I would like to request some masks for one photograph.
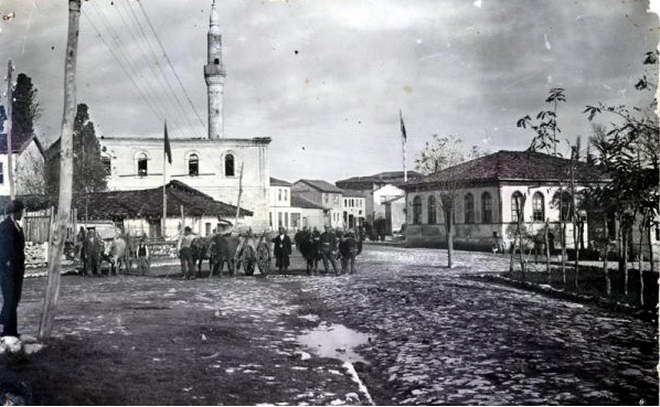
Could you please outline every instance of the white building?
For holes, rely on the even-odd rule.
[[[400,186],[406,191],[407,213],[406,244],[410,246],[443,246],[446,240],[441,198],[443,192],[454,191],[454,244],[457,248],[490,250],[494,242],[509,248],[517,222],[518,208],[514,203],[517,197],[523,197],[522,217],[524,226],[529,234],[541,233],[547,220],[550,226],[551,247],[560,247],[560,217],[567,221],[566,237],[567,247],[574,247],[570,209],[570,195],[567,190],[569,160],[540,153],[525,151],[501,151],[473,160]],[[583,163],[578,163],[576,174],[577,190],[583,189],[586,185],[605,182],[604,175]],[[586,246],[589,240],[589,225],[585,222],[581,235],[582,244]],[[559,189],[563,189],[564,199],[560,210]]]
[[[35,135],[24,139],[16,135],[12,139],[12,160],[14,177],[15,195],[43,193],[43,191],[30,190],[29,186],[36,183],[34,177],[43,177],[44,149]],[[0,196],[10,196],[10,189],[8,173],[8,157],[6,134],[0,134]]]
[[[326,181],[320,180],[300,179],[293,184],[292,190],[295,195],[313,203],[323,208],[325,216],[324,224],[333,228],[339,228],[343,227],[343,191],[334,185]]]
[[[373,191],[374,211],[374,220],[385,219],[387,225],[386,232],[388,235],[401,230],[405,222],[405,191],[397,186],[391,184],[387,184]]]
[[[365,193],[361,191],[349,190],[343,190],[343,214],[342,218],[343,222],[343,228],[346,229],[355,228],[363,225],[365,221],[366,211],[366,202]]]
[[[280,227],[284,227],[290,232],[294,233],[306,226],[310,228],[316,227],[320,230],[324,224],[324,212],[323,207],[319,206],[292,192],[292,184],[288,182],[270,177],[270,203],[269,226],[274,230]]]
[[[233,205],[238,205],[239,183],[242,168],[242,191],[240,207],[253,212],[253,217],[246,217],[245,222],[258,232],[269,227],[269,181],[270,177],[269,150],[270,138],[258,138],[242,139],[225,137],[223,123],[223,89],[226,75],[222,60],[222,42],[215,0],[211,8],[210,25],[208,35],[207,63],[204,67],[204,77],[207,85],[208,103],[208,138],[170,138],[172,163],[165,166],[163,138],[113,137],[102,137],[100,141],[102,156],[108,167],[108,189],[113,190],[133,190],[154,188],[174,180],[182,182],[208,195],[217,201]]]

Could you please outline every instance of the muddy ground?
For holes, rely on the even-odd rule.
[[[269,404],[322,405],[361,404],[387,404],[657,404],[658,381],[654,371],[658,350],[654,327],[636,319],[511,288],[464,279],[461,275],[507,270],[508,259],[477,253],[458,253],[455,270],[444,270],[441,250],[369,247],[360,259],[357,276],[307,276],[299,271],[264,278],[239,276],[187,281],[163,276],[174,268],[154,268],[152,275],[87,278],[64,276],[54,338],[43,351],[30,357],[30,361],[10,368],[31,384],[34,404],[214,404]],[[346,365],[342,359],[320,357],[296,339],[310,329],[335,322],[366,334],[368,342],[356,349],[363,361]],[[19,328],[25,333],[36,333],[45,279],[26,280],[24,300],[19,310]],[[351,351],[339,348],[337,358]],[[355,366],[359,380],[350,371]]]

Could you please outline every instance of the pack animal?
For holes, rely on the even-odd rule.
[[[306,231],[304,232],[299,232],[294,238],[296,245],[298,249],[306,261],[306,270],[308,274],[318,271],[318,264],[321,258],[320,247],[320,242],[314,238],[312,233]]]
[[[235,255],[240,241],[238,236],[222,235],[219,234],[214,236],[212,240],[210,253],[211,263],[211,272],[209,277],[218,272],[221,275],[224,268],[224,264],[227,263],[228,270],[231,275],[235,274],[236,266],[236,260]]]

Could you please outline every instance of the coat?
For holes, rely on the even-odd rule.
[[[285,234],[282,239],[281,235],[279,235],[271,241],[275,244],[274,251],[274,256],[278,257],[286,255],[286,256],[291,255],[292,251],[292,244],[289,236]]]
[[[3,304],[2,311],[0,315],[3,325],[3,336],[17,336],[17,308],[21,298],[24,273],[25,269],[25,257],[24,253],[25,241],[22,229],[16,226],[11,218],[7,217],[0,225],[0,284],[3,296]]]

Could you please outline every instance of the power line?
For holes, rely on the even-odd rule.
[[[126,30],[130,35],[133,39],[133,42],[142,45],[138,39],[138,35],[135,34],[132,25],[130,25],[124,17],[120,10],[120,7],[116,4],[115,9],[123,23],[127,29]],[[157,84],[160,77],[158,71],[154,67],[149,61],[146,51],[139,55],[145,59],[146,59],[146,64],[149,68],[152,74],[152,78]],[[173,109],[176,112],[183,118],[182,122],[185,127],[185,120],[186,116],[184,110],[179,106],[178,110],[176,106],[172,101],[171,97],[165,99]],[[162,69],[158,67],[161,74],[162,76]],[[169,87],[173,95],[174,93],[169,85]],[[139,47],[144,51],[144,46]]]
[[[203,129],[204,127],[204,123],[199,114],[181,81],[162,43],[155,30],[153,25],[140,0],[136,0],[152,32],[158,43],[169,66],[183,91],[186,98],[191,107],[198,119]]]
[[[149,83],[148,79],[152,79],[154,78],[145,77],[138,68],[135,67],[133,63],[133,59],[128,57],[124,50],[128,48],[122,43],[121,39],[114,29],[103,12],[97,8],[95,2],[90,2],[97,15],[101,21],[109,35],[110,39],[116,44],[116,55],[120,56],[124,58],[126,67],[128,68],[126,73],[131,77],[142,77],[144,89],[143,91],[145,95],[150,96],[152,105],[157,108],[161,122],[169,115],[167,113],[168,109],[163,102],[158,96],[153,94],[153,83]],[[177,121],[172,120],[171,124],[175,133],[183,133],[183,130],[179,130],[179,125]],[[157,82],[155,88],[159,88]],[[86,18],[90,19],[89,14]]]
[[[175,97],[177,105],[181,110],[188,124],[199,133],[199,129],[190,121],[189,116],[185,112],[185,108],[178,95],[168,78],[168,77],[163,69],[158,57],[158,54],[152,45],[152,43],[149,39],[137,14],[134,10],[129,0],[125,1],[129,4],[126,6],[122,4],[122,6],[129,10],[134,22],[137,25],[139,33],[147,44],[149,49],[151,52],[157,67],[166,83],[167,86],[171,93]],[[201,135],[202,139],[204,135],[202,131]]]

